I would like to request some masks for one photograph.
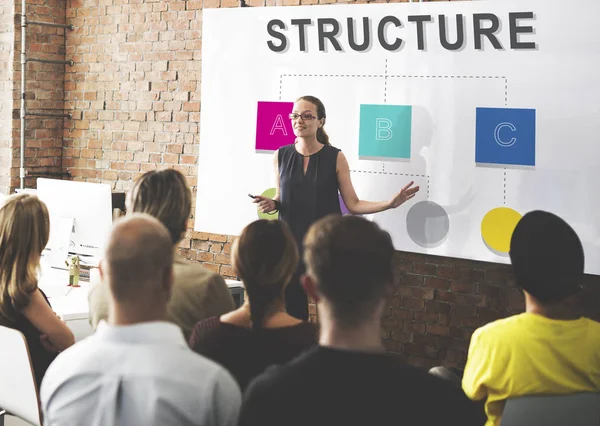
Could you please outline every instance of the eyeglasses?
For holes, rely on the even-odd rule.
[[[318,118],[309,113],[299,114],[293,113],[289,115],[289,118],[292,120],[297,120],[300,118],[305,121],[309,121]]]

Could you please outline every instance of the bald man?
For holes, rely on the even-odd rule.
[[[165,320],[173,282],[173,250],[169,232],[157,219],[145,214],[134,214],[117,222],[112,230],[100,269],[102,280],[107,283],[110,290],[108,322],[101,322],[95,334],[61,353],[47,371],[40,393],[45,426],[78,424],[95,425],[178,425],[227,426],[236,424],[241,400],[240,389],[228,372],[215,363],[190,351],[179,326]]]

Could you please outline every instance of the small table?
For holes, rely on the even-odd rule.
[[[99,271],[98,269],[91,269],[90,281],[79,281],[80,287],[75,288],[67,286],[69,278],[69,271],[65,270],[53,268],[42,258],[41,267],[41,274],[38,286],[47,296],[55,313],[64,321],[74,334],[76,342],[94,333],[89,320],[89,313],[88,292],[92,286],[91,282],[97,282]],[[240,281],[225,279],[226,283],[232,294],[237,305],[240,306],[244,301],[244,289],[243,285]]]

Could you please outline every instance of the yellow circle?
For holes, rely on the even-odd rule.
[[[510,249],[510,242],[514,229],[521,218],[521,214],[510,208],[504,207],[500,207],[491,210],[485,215],[481,223],[481,231],[483,239],[488,246],[494,250],[504,253],[508,253]]]
[[[273,213],[274,214],[264,213],[258,212],[258,215],[259,219],[276,220],[279,218],[279,212]],[[261,194],[262,196],[271,198],[275,196],[276,194],[276,189],[274,188],[270,188],[266,190]]]

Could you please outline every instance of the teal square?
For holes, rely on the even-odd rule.
[[[411,152],[411,138],[412,106],[400,105],[390,105],[360,104],[359,152],[359,157],[375,157],[409,159]]]

